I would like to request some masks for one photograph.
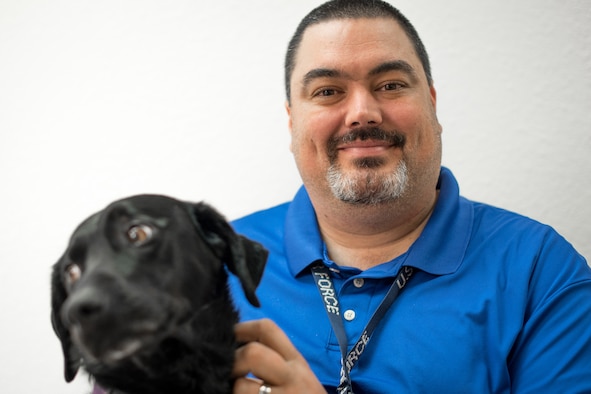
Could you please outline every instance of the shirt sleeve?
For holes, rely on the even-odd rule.
[[[550,233],[539,252],[538,257],[532,269],[527,303],[528,307],[524,318],[523,329],[517,338],[509,362],[513,393],[591,393],[591,270],[584,258],[578,254],[569,244],[556,233]]]

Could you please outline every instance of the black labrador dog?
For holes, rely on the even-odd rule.
[[[261,245],[235,233],[223,217],[206,203],[192,204],[157,195],[139,195],[115,202],[87,219],[76,229],[64,254],[53,267],[51,285],[53,327],[61,342],[65,361],[65,379],[70,383],[81,366],[102,386],[112,393],[145,394],[185,393],[198,394],[230,393],[232,389],[231,373],[236,345],[232,328],[239,318],[227,289],[227,269],[239,279],[248,300],[255,306],[259,305],[255,292],[266,262],[267,252]]]

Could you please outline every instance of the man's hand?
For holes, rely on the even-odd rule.
[[[247,343],[237,349],[233,375],[236,379],[234,387],[234,394],[257,394],[262,384],[269,387],[272,394],[285,394],[318,393],[327,394],[303,357],[297,350],[286,335],[275,323],[268,319],[263,319],[237,324],[235,330],[237,341]],[[259,379],[253,379],[245,376],[250,373]]]

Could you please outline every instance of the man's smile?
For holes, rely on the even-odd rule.
[[[403,134],[396,132],[388,132],[379,128],[366,128],[353,130],[342,136],[338,137],[333,137],[328,143],[328,155],[333,163],[339,153],[352,156],[355,158],[359,158],[371,156],[381,155],[393,148],[402,148],[405,144],[406,138]]]
[[[344,153],[348,155],[361,156],[376,155],[381,154],[385,152],[395,145],[387,141],[375,140],[357,140],[351,143],[346,143],[338,146],[337,150]]]

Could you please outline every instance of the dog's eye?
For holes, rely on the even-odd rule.
[[[66,281],[68,285],[72,285],[73,284],[79,280],[82,274],[82,271],[79,265],[72,263],[67,266],[65,270],[66,277]]]
[[[134,225],[127,230],[127,238],[129,242],[136,246],[140,246],[148,242],[152,239],[153,235],[153,230],[151,226],[144,224],[138,224]]]

